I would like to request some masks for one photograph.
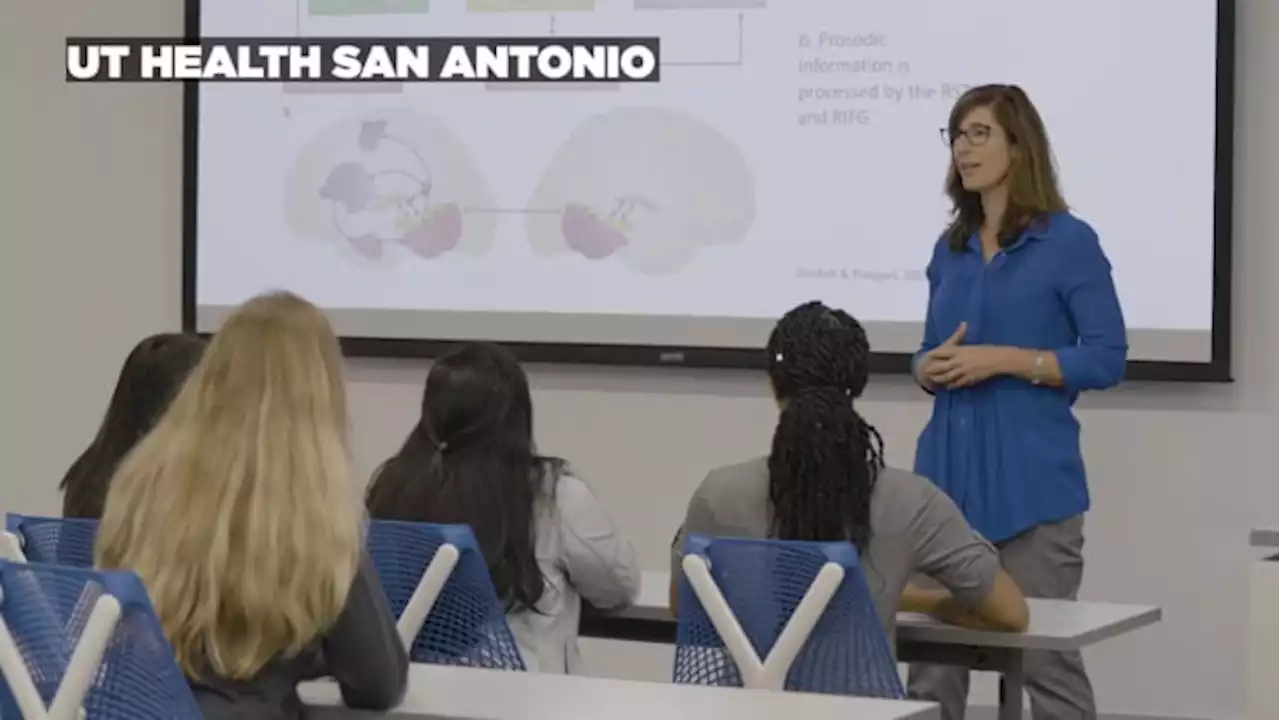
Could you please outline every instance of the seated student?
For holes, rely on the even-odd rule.
[[[331,673],[349,707],[384,711],[400,702],[407,685],[408,659],[383,590],[363,548],[365,519],[349,458],[345,391],[339,346],[324,315],[305,300],[286,293],[272,293],[249,300],[226,319],[201,361],[151,433],[126,457],[110,485],[95,552],[99,568],[132,570],[142,578],[168,638],[207,718],[292,719],[306,715],[295,689],[300,680]]]
[[[140,341],[125,360],[105,415],[93,441],[70,467],[59,486],[64,492],[63,517],[97,519],[101,517],[108,482],[120,461],[152,427],[203,352],[204,342],[196,335],[176,334],[157,334]]]
[[[895,613],[900,609],[934,613],[947,620],[1016,631],[1026,628],[1029,610],[1019,589],[1000,566],[996,550],[972,530],[951,500],[927,479],[883,465],[879,435],[852,407],[868,381],[869,344],[862,326],[848,314],[812,301],[790,311],[778,322],[767,343],[768,373],[780,410],[770,455],[714,470],[706,477],[689,502],[686,520],[673,548],[673,596],[685,534],[828,542],[850,540],[858,547],[878,614],[892,645]],[[918,573],[936,579],[947,591],[927,591],[909,587],[909,578]]]
[[[616,608],[632,603],[638,593],[640,576],[632,546],[619,535],[612,520],[584,482],[573,474],[563,460],[538,454],[534,446],[531,398],[526,377],[516,359],[504,348],[487,344],[469,344],[436,360],[426,379],[421,416],[400,450],[376,471],[366,500],[371,517],[390,520],[466,524],[474,531],[529,671],[573,674],[582,668],[577,641],[581,597],[599,608]]]

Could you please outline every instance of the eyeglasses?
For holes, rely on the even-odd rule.
[[[966,129],[959,130],[954,134],[947,128],[940,128],[939,132],[944,145],[952,148],[960,137],[965,137],[971,147],[979,147],[985,145],[991,137],[992,129],[989,125],[975,124]]]

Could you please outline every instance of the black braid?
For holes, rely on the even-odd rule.
[[[774,536],[779,539],[814,541],[851,541],[862,551],[870,536],[870,500],[883,462],[881,435],[853,409],[853,400],[860,396],[867,383],[870,348],[865,331],[852,316],[814,301],[791,310],[778,322],[768,341],[768,370],[776,395],[784,404],[773,439],[769,467]]]

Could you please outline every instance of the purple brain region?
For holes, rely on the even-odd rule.
[[[342,260],[364,271],[380,272],[400,268],[393,282],[418,282],[413,270],[425,259],[437,268],[430,272],[448,272],[453,263],[485,257],[495,246],[503,213],[509,211],[495,199],[493,191],[468,148],[441,118],[402,108],[366,111],[329,124],[300,146],[284,179],[283,212],[295,238],[328,244]]]

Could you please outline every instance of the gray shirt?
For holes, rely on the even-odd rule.
[[[969,525],[951,499],[928,480],[909,472],[887,467],[880,472],[870,504],[870,540],[861,554],[862,564],[878,615],[890,641],[890,647],[895,647],[894,619],[902,593],[911,577],[918,573],[933,578],[967,606],[976,605],[989,593],[997,575],[1000,560],[994,547],[978,535]],[[690,500],[685,522],[673,546],[672,577],[680,577],[679,560],[687,533],[722,537],[769,538],[772,523],[767,457],[715,469],[704,480]]]

